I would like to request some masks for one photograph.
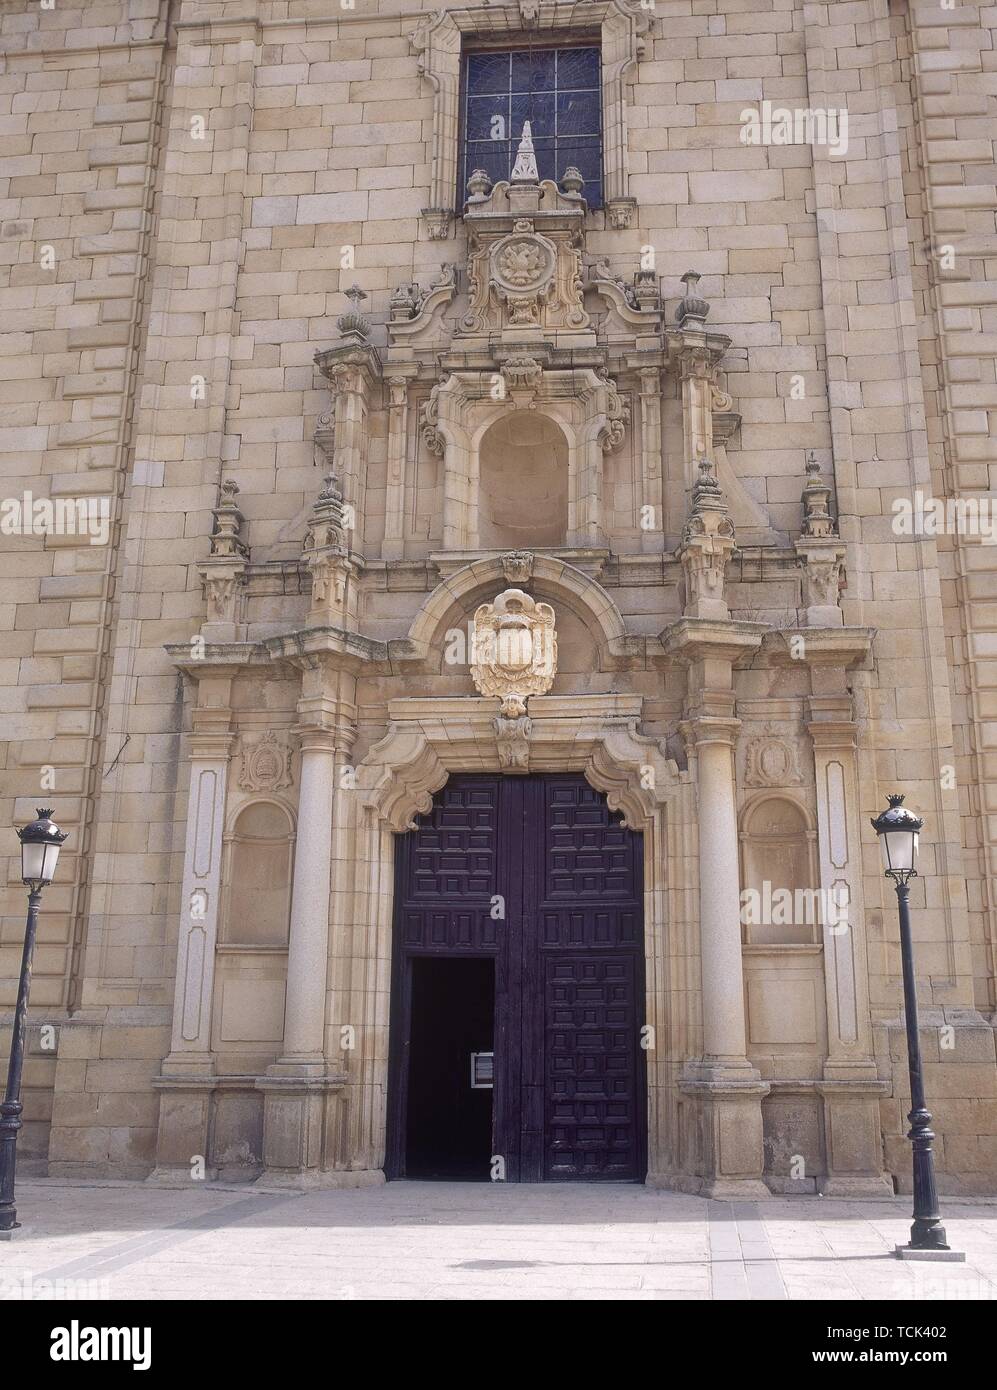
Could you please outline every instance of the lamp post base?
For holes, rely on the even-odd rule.
[[[966,1258],[965,1253],[945,1248],[918,1248],[907,1245],[903,1246],[899,1245],[895,1247],[895,1256],[902,1260],[960,1262],[965,1262]]]

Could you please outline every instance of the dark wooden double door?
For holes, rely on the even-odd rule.
[[[387,1172],[390,1177],[504,1178],[509,1181],[582,1180],[642,1181],[646,1171],[646,1060],[642,1045],[644,990],[642,837],[624,828],[603,797],[578,774],[546,774],[528,777],[454,776],[435,797],[433,808],[397,843]],[[471,1053],[494,1051],[494,1089],[472,1088]]]

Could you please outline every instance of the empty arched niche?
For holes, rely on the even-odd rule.
[[[569,473],[568,446],[563,432],[553,420],[537,412],[515,411],[496,420],[483,435],[479,447],[479,544],[486,549],[562,547],[567,541]]]
[[[246,806],[237,817],[230,840],[226,905],[220,938],[223,944],[283,947],[288,941],[293,843],[293,827],[287,811],[275,802],[259,801]]]
[[[809,944],[819,939],[824,905],[819,891],[814,849],[814,835],[805,812],[797,802],[783,796],[767,796],[753,802],[743,814],[741,836],[742,884],[742,921],[746,943],[757,945]]]

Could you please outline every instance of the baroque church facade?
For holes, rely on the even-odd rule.
[[[987,1192],[996,1182],[997,548],[962,521],[984,511],[997,458],[997,298],[993,286],[997,61],[993,9],[902,0],[513,0],[462,6],[335,0],[2,0],[4,460],[9,492],[108,504],[107,537],[68,532],[5,538],[4,797],[10,826],[47,804],[70,837],[43,906],[34,978],[20,1157],[53,1174],[338,1186],[425,1175],[513,1181],[632,1180],[720,1196],[908,1191],[907,1084],[896,903],[868,820],[898,791],[926,820],[912,902],[926,1080],[942,1191]],[[1,944],[8,1036],[23,927],[23,892],[10,855]],[[926,499],[975,503],[952,527],[903,524]]]

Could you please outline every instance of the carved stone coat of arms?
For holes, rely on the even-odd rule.
[[[550,689],[556,672],[557,652],[554,610],[549,604],[538,602],[522,590],[512,588],[500,593],[493,602],[480,605],[474,616],[471,671],[475,686],[482,695],[498,697],[502,701],[501,714],[508,719],[526,714],[526,702],[531,695],[544,693]]]

